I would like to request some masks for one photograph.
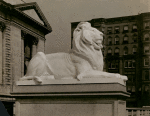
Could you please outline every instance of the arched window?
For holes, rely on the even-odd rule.
[[[128,53],[128,47],[125,46],[124,49],[124,55],[127,55]]]
[[[132,30],[133,32],[137,32],[137,25],[135,24],[133,24]]]
[[[116,47],[115,50],[115,55],[119,55],[119,48]]]
[[[115,27],[115,32],[116,34],[120,32],[120,27],[118,26]]]
[[[133,46],[133,54],[136,54],[137,52],[137,47],[135,46]]]
[[[119,43],[119,36],[115,36],[115,40],[114,38],[115,42],[115,44],[118,45]]]
[[[133,39],[133,43],[136,43],[137,41],[137,36],[138,38],[137,34],[133,34],[132,39]]]
[[[126,34],[123,38],[123,44],[128,44],[128,36]]]
[[[149,53],[149,46],[147,45],[148,46],[144,46],[144,53]]]
[[[149,66],[149,58],[144,58],[144,66]]]
[[[110,35],[108,38],[108,45],[112,45],[112,37]]]
[[[145,22],[144,25],[145,29],[149,29],[150,25],[149,26],[149,22]]]
[[[129,29],[128,25],[125,25],[123,29],[123,32],[126,33],[128,32],[128,27]]]
[[[110,47],[108,50],[108,54],[111,55],[112,53],[112,49]]]
[[[149,41],[149,34],[145,34],[144,36],[144,40],[147,41]]]
[[[112,27],[108,27],[107,30],[107,34],[112,34]]]

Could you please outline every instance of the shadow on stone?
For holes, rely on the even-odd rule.
[[[10,116],[7,111],[5,107],[1,101],[0,102],[0,115],[5,116]]]

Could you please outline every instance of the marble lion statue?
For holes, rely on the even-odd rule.
[[[35,80],[40,83],[42,83],[42,78],[53,79],[76,79],[80,81],[84,78],[102,78],[100,77],[107,78],[121,78],[125,81],[127,81],[127,77],[119,74],[109,73],[103,71],[103,57],[102,53],[101,48],[103,48],[102,44],[103,38],[103,33],[98,30],[95,28],[91,27],[91,24],[87,22],[81,22],[74,31],[73,36],[73,48],[71,49],[69,53],[60,53],[46,54],[46,55],[42,52],[38,52],[31,60],[28,66],[26,75],[19,80]]]

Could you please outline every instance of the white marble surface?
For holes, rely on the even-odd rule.
[[[64,77],[64,79],[59,79],[61,80],[57,79],[44,79],[43,78],[42,83],[36,83],[38,82],[34,80],[30,80],[18,81],[15,83],[18,85],[37,85],[37,84],[41,85],[56,84],[77,84],[92,83],[119,83],[126,86],[126,82],[121,79],[113,78],[114,77],[110,78],[101,78],[103,77],[99,78],[93,78],[95,79],[91,78],[85,78],[79,81],[76,79],[68,79]]]

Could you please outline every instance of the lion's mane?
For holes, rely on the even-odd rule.
[[[85,36],[84,34],[90,34],[91,28],[92,28],[90,23],[86,22],[83,22],[79,23],[77,27],[74,31],[73,36],[73,47],[71,51],[73,53],[80,57],[84,58],[85,59],[90,63],[94,70],[96,67],[96,70],[102,71],[103,69],[103,56],[101,50],[100,48],[100,50],[96,50],[93,45],[93,44],[89,42],[89,44],[87,41],[85,37],[89,36],[87,35]],[[88,33],[84,33],[85,30],[89,32]],[[91,40],[93,39],[92,37]]]

